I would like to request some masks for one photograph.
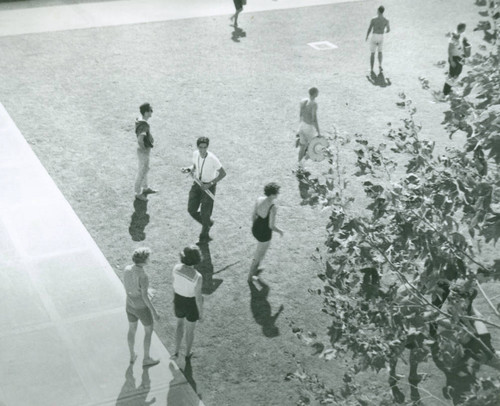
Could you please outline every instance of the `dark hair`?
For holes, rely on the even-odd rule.
[[[143,103],[140,107],[140,112],[143,116],[146,112],[148,112],[152,111],[152,108],[150,104],[148,103]]]
[[[276,195],[279,193],[280,187],[278,184],[274,182],[269,182],[271,183],[266,184],[264,188],[264,194],[267,196]]]
[[[378,12],[381,14],[383,14],[385,10],[385,7],[381,5],[380,7],[379,5]]]
[[[183,251],[181,252],[180,257],[182,263],[189,266],[195,265],[200,263],[201,261],[201,253],[199,249],[196,245],[190,245],[192,246],[185,247]]]
[[[206,143],[208,147],[209,143],[209,138],[207,137],[202,137],[204,136],[197,138],[197,146],[198,146],[203,143]]]
[[[318,89],[315,87],[311,87],[309,90],[309,95],[312,96],[316,96],[318,93]]]
[[[464,23],[459,23],[457,26],[457,31],[465,30],[466,26],[466,24]]]

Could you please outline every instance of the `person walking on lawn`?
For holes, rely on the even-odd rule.
[[[264,187],[264,196],[259,197],[256,201],[252,215],[252,233],[257,241],[257,246],[248,276],[248,281],[251,282],[255,279],[258,279],[258,275],[261,271],[259,267],[270,245],[272,237],[273,230],[283,236],[283,232],[280,228],[276,226],[276,222],[277,208],[274,203],[279,194],[280,186],[272,181]]]
[[[370,58],[371,74],[374,75],[374,69],[375,53],[378,47],[378,54],[379,68],[380,72],[383,72],[382,63],[383,55],[382,53],[383,49],[383,45],[384,33],[390,33],[390,28],[389,21],[383,15],[385,10],[384,6],[380,6],[377,11],[377,17],[372,18],[367,32],[365,42],[369,36],[373,29],[373,31],[370,42],[370,51],[371,53]]]
[[[152,116],[153,110],[149,103],[145,103],[140,106],[140,111],[142,118],[136,120],[135,125],[135,130],[137,138],[138,148],[137,146],[138,166],[138,171],[135,183],[135,197],[140,200],[147,201],[147,195],[150,194],[157,193],[157,190],[148,187],[148,177],[150,157],[150,153],[153,146],[154,140],[151,134],[148,119]]]
[[[208,243],[211,239],[209,232],[214,223],[211,218],[213,209],[217,183],[225,177],[226,173],[219,160],[212,152],[208,151],[209,141],[208,137],[198,137],[197,144],[198,149],[193,154],[193,163],[191,167],[182,168],[182,172],[187,172],[191,173],[194,179],[189,195],[188,204],[188,213],[203,226],[199,237],[199,243]]]
[[[448,52],[449,72],[443,88],[443,95],[446,96],[450,94],[452,87],[461,73],[463,67],[465,56],[464,48],[469,45],[466,38],[460,38],[465,31],[466,27],[465,23],[458,24],[456,32],[453,32],[449,41]]]
[[[318,106],[316,100],[319,93],[318,89],[315,87],[309,88],[309,98],[303,99],[300,103],[300,122],[297,135],[298,137],[299,148],[298,159],[299,165],[301,165],[302,160],[306,154],[310,141],[316,136],[320,136],[320,133],[317,116],[317,112]]]

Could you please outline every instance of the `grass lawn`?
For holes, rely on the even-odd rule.
[[[239,24],[247,35],[235,43],[227,16],[0,38],[0,99],[20,129],[120,277],[134,247],[145,244],[154,250],[149,270],[152,285],[157,291],[154,301],[162,317],[155,330],[171,352],[175,322],[172,308],[171,269],[178,260],[178,251],[196,241],[200,228],[185,211],[190,182],[178,169],[189,164],[197,136],[209,136],[211,150],[218,156],[229,175],[218,185],[210,260],[221,286],[206,296],[205,321],[197,327],[193,375],[197,390],[207,405],[293,405],[298,397],[295,385],[284,381],[285,374],[296,370],[295,358],[312,371],[318,371],[333,386],[340,385],[344,370],[336,364],[320,361],[293,335],[288,321],[308,330],[324,331],[329,320],[320,311],[320,299],[307,291],[321,286],[315,275],[320,269],[311,256],[324,239],[327,212],[301,205],[297,182],[291,171],[296,168],[295,131],[298,124],[298,104],[312,84],[319,88],[319,123],[322,130],[331,130],[334,123],[342,133],[362,132],[379,141],[388,121],[396,122],[403,114],[396,105],[398,92],[405,91],[417,105],[424,135],[436,141],[438,151],[461,140],[450,141],[440,126],[445,105],[432,103],[429,93],[421,89],[418,76],[425,76],[435,88],[441,88],[445,71],[434,64],[446,58],[448,33],[462,20],[468,24],[468,38],[476,48],[481,39],[471,32],[479,16],[472,0],[389,0],[384,2],[392,30],[385,43],[384,68],[391,85],[383,88],[371,84],[366,77],[369,70],[368,45],[364,42],[367,26],[379,3],[371,1],[258,13],[242,13]],[[255,244],[250,232],[250,218],[253,202],[268,181],[281,183],[279,222],[286,232],[282,239],[275,236],[267,257],[263,278],[271,289],[268,298],[253,296],[254,306],[246,278]],[[134,211],[133,183],[136,171],[134,120],[143,101],[152,103],[154,111],[150,124],[157,143],[152,153],[150,184],[162,191],[148,201],[147,214],[133,221],[144,228],[145,241],[133,241],[129,229]],[[261,324],[282,305],[284,310],[275,321],[280,335],[266,338]],[[439,395],[445,379],[432,365],[422,366],[435,376],[425,385]],[[338,50],[316,51],[306,43],[324,40],[337,44]],[[344,164],[352,167],[347,151]],[[386,373],[379,374],[385,386]]]

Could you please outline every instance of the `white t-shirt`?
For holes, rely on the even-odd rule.
[[[202,182],[206,183],[210,182],[218,176],[218,172],[222,167],[221,163],[215,155],[209,151],[207,151],[207,156],[202,159],[198,150],[193,152],[194,175]]]

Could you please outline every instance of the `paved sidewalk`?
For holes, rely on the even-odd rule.
[[[0,103],[0,191],[0,406],[42,406],[145,405],[154,398],[157,406],[203,405],[175,363],[170,362],[169,353],[154,334],[151,354],[161,359],[161,364],[151,368],[142,369],[142,351],[143,327],[139,326],[135,349],[140,354],[135,366],[130,367],[126,337],[128,324],[124,309],[125,296],[121,282],[85,228],[43,167],[2,105]]]
[[[28,0],[27,8],[20,8],[16,9],[6,8],[9,3],[5,5],[0,4],[0,36],[5,36],[56,31],[141,23],[230,14],[234,13],[234,6],[232,0],[122,0],[99,2],[82,3],[44,7],[36,7],[44,2]],[[248,0],[248,4],[244,9],[245,13],[339,3],[353,2],[358,0]]]

